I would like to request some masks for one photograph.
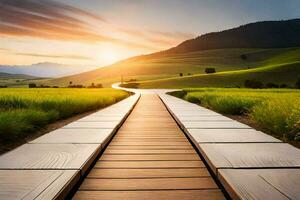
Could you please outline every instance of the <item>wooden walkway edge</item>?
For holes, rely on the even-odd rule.
[[[100,152],[129,114],[141,95],[135,94],[113,105],[103,109],[79,120],[71,123],[66,126],[44,135],[5,154],[0,157],[0,199],[64,199],[75,185],[85,174],[87,170]]]
[[[198,149],[232,199],[255,199],[259,200],[272,199],[300,199],[300,150],[290,145],[238,122],[195,104],[190,103],[178,98],[160,92],[160,97],[174,118]]]

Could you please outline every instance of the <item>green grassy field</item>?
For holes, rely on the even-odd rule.
[[[268,130],[273,134],[282,139],[293,142],[297,142],[299,147],[300,135],[299,133],[300,129],[300,90],[284,89],[235,89],[213,88],[193,88],[191,89],[184,89],[183,91],[171,93],[175,96],[180,97],[190,102],[197,103],[223,114],[231,115],[246,116],[250,118],[250,120],[263,129]]]
[[[5,88],[0,90],[0,137],[2,141],[11,141],[20,139],[25,137],[42,127],[52,122],[70,117],[74,115],[102,108],[114,103],[129,96],[128,92],[112,89],[47,89]]]
[[[140,83],[140,87],[145,88],[181,88],[186,87],[209,86],[234,86],[243,82],[245,78],[260,76],[257,78],[266,79],[266,81],[287,82],[291,84],[299,71],[300,53],[300,48],[281,48],[277,49],[226,49],[208,50],[179,54],[164,55],[164,54],[141,56],[122,61],[107,67],[100,68],[96,70],[75,75],[45,81],[44,84],[52,85],[65,86],[71,81],[75,84],[81,84],[88,85],[93,82],[96,83],[102,83],[105,87],[109,87],[112,83],[119,82],[122,74],[125,80],[136,79]],[[218,73],[211,75],[206,75],[204,71],[206,67],[214,67]],[[247,55],[247,60],[241,58],[241,55]],[[254,71],[259,68],[265,68],[261,71]],[[179,77],[179,73],[183,73],[184,77]],[[278,75],[284,73],[284,78]],[[274,73],[277,77],[273,77]],[[272,73],[272,78],[269,74]]]

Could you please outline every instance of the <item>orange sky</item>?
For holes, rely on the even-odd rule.
[[[176,45],[183,41],[208,32],[221,30],[254,21],[282,19],[299,17],[300,9],[299,1],[295,0],[282,1],[276,0],[269,0],[274,3],[255,0],[221,0],[217,1],[191,0],[184,1],[176,0],[152,1],[138,0],[31,0],[0,0],[0,65],[26,65],[41,62],[52,62],[66,64],[75,64],[95,66],[103,66],[131,56],[145,54],[167,49]],[[257,1],[254,5],[253,1]]]

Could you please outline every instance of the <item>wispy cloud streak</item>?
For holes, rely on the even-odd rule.
[[[0,35],[19,37],[32,37],[50,40],[75,41],[86,42],[108,42],[133,48],[153,50],[157,50],[157,47],[174,45],[174,41],[183,40],[189,38],[192,34],[184,33],[177,33],[157,31],[140,30],[136,28],[119,27],[111,24],[104,17],[94,14],[73,6],[51,0],[0,0]],[[126,35],[126,37],[121,37],[115,36],[116,31]],[[97,29],[90,23],[92,21],[101,27]]]

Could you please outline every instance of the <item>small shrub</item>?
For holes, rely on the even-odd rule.
[[[286,84],[280,84],[280,86],[278,87],[282,88],[286,88],[290,87]]]
[[[247,55],[243,54],[239,57],[243,60],[247,60]]]
[[[183,75],[183,73],[179,73],[179,76],[182,77]]]
[[[215,68],[206,68],[205,71],[205,73],[209,74],[212,73],[216,73],[216,72]]]
[[[38,86],[34,83],[29,83],[28,86],[30,88],[36,88]]]
[[[244,83],[244,85],[246,88],[259,89],[263,88],[263,86],[264,86],[262,82],[257,80],[246,80]]]
[[[270,83],[268,83],[264,86],[267,88],[279,88],[279,85],[274,83],[269,82]]]
[[[297,89],[300,89],[300,75],[297,80],[295,85]]]

